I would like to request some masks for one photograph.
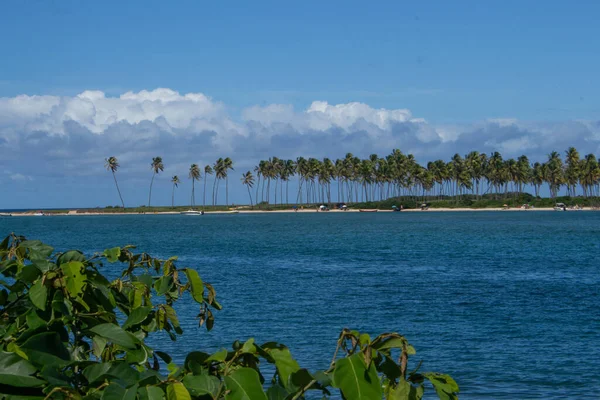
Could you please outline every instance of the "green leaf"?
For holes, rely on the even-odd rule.
[[[165,393],[159,387],[153,386],[146,386],[138,389],[138,395],[140,400],[163,400],[165,397]]]
[[[203,296],[204,290],[204,286],[202,281],[197,271],[186,267],[185,272],[189,282],[191,286],[192,296],[196,302],[202,304],[204,301]]]
[[[158,279],[157,279],[155,283],[154,284],[154,288],[156,291],[158,295],[163,295],[168,292],[171,291],[171,288],[173,284],[173,278],[170,276],[164,276]]]
[[[220,383],[219,379],[217,377],[210,375],[186,375],[182,381],[185,386],[188,390],[192,396],[210,395],[211,397],[215,397],[219,389]]]
[[[272,385],[267,391],[267,396],[268,400],[285,400],[289,394],[287,390],[286,390],[282,387],[278,385]]]
[[[106,339],[100,336],[94,336],[92,340],[92,346],[93,354],[98,358],[100,358],[102,353],[106,347],[107,341]]]
[[[121,251],[120,247],[115,247],[108,249],[104,250],[103,254],[110,263],[113,263],[118,261],[121,254]]]
[[[340,359],[336,361],[333,376],[334,385],[341,390],[343,395],[346,400],[380,400],[382,397],[382,386],[374,366],[372,364],[367,370],[363,357],[361,353],[357,353],[349,357]]]
[[[423,376],[431,382],[435,389],[437,393],[440,400],[454,400],[458,399],[458,395],[459,389],[458,384],[449,375],[436,373],[424,373]]]
[[[135,349],[137,344],[139,344],[139,340],[129,333],[124,330],[120,327],[114,324],[110,323],[105,323],[94,326],[90,331],[104,338],[113,343],[128,349]]]
[[[24,282],[34,282],[41,274],[40,270],[34,265],[33,264],[29,264],[29,265],[22,266],[18,274],[17,275],[17,279],[18,279]]]
[[[112,367],[114,364],[106,362],[104,363],[95,363],[86,367],[83,371],[83,375],[87,380],[89,384],[93,384],[100,379],[102,379]]]
[[[69,292],[71,297],[76,297],[80,295],[83,291],[84,286],[86,281],[86,277],[82,273],[83,263],[76,261],[71,261],[61,265],[61,268],[65,277],[66,282],[66,286]]]
[[[263,390],[258,373],[254,369],[243,367],[234,371],[231,375],[225,376],[225,381],[226,387],[229,391],[225,398],[228,400],[266,400],[267,398]]]
[[[84,262],[87,260],[86,259],[82,252],[81,252],[77,250],[72,250],[64,253],[59,256],[57,260],[57,264],[60,265],[72,261]]]
[[[284,387],[290,391],[293,391],[294,386],[291,382],[290,377],[293,373],[298,371],[300,367],[296,360],[292,356],[288,348],[283,347],[280,349],[275,348],[270,350],[269,353],[274,360],[275,360],[275,364],[282,383]]]
[[[392,400],[421,400],[424,392],[424,389],[422,385],[416,387],[411,385],[408,381],[401,381],[395,388],[391,388],[387,399]]]
[[[228,353],[226,349],[222,349],[222,350],[216,352],[209,357],[206,361],[207,363],[211,361],[223,362],[226,358]]]
[[[141,323],[145,320],[152,309],[152,307],[139,307],[132,310],[122,327],[124,330],[130,327]]]
[[[27,361],[15,354],[0,351],[0,384],[8,385],[18,387],[38,387],[43,386],[47,383],[30,375],[34,374],[37,370],[37,368]]]
[[[46,309],[46,306],[48,290],[46,286],[42,283],[42,279],[38,279],[35,284],[31,287],[29,291],[29,295],[30,299],[34,306],[43,311]]]
[[[47,366],[64,366],[71,360],[70,353],[62,342],[59,334],[52,331],[48,332],[39,333],[28,338],[25,342],[20,345],[21,349],[27,354],[29,360],[36,365]]]
[[[101,399],[104,400],[124,400],[126,393],[126,389],[119,385],[115,383],[112,383],[104,389]]]
[[[175,382],[177,383],[172,383],[167,386],[167,400],[191,400],[191,396],[186,388],[181,382]]]
[[[51,246],[45,244],[38,240],[27,240],[20,243],[19,247],[29,250],[29,259],[44,259],[50,256],[54,250]]]

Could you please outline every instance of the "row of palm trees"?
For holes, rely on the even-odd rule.
[[[433,161],[424,166],[417,163],[413,155],[396,150],[384,157],[373,154],[366,159],[361,159],[348,152],[344,158],[335,160],[299,157],[295,160],[284,160],[274,157],[261,161],[254,169],[258,183],[255,196],[256,201],[271,203],[271,186],[275,187],[273,193],[275,204],[283,202],[283,188],[285,184],[285,203],[289,204],[287,187],[291,178],[298,175],[299,183],[295,203],[331,203],[334,198],[332,194],[332,182],[337,183],[335,200],[341,202],[376,201],[398,196],[421,197],[433,197],[454,196],[458,199],[468,193],[479,198],[485,194],[492,194],[496,197],[505,197],[510,193],[517,195],[523,193],[526,186],[534,187],[535,195],[539,196],[542,185],[547,184],[552,198],[556,197],[561,188],[565,186],[567,195],[575,196],[579,187],[586,197],[600,195],[600,166],[594,154],[588,154],[582,160],[575,147],[570,147],[565,153],[564,163],[558,151],[550,153],[546,162],[531,163],[526,155],[505,160],[499,152],[494,152],[489,155],[473,151],[463,156],[456,154],[447,162],[440,160]],[[242,179],[245,185],[255,182],[246,173]]]
[[[489,155],[473,151],[463,156],[456,154],[449,161],[439,160],[428,162],[426,166],[420,165],[411,154],[405,154],[396,149],[384,157],[373,154],[364,160],[349,153],[343,158],[335,160],[298,157],[294,160],[287,160],[274,157],[260,161],[253,171],[243,172],[241,180],[247,189],[251,205],[260,202],[271,204],[272,194],[274,204],[290,204],[289,183],[296,176],[298,180],[298,188],[292,203],[299,204],[342,202],[377,201],[399,196],[418,197],[436,197],[473,195],[478,198],[486,194],[492,194],[496,197],[506,197],[511,193],[515,195],[522,194],[526,187],[532,187],[538,197],[543,185],[547,183],[551,197],[555,198],[564,186],[567,195],[577,196],[579,187],[585,197],[600,196],[600,165],[595,155],[589,154],[582,158],[574,146],[565,151],[564,162],[558,151],[550,153],[546,161],[531,163],[527,156],[505,159],[496,151]],[[217,205],[220,180],[226,180],[226,204],[228,204],[228,172],[234,168],[231,158],[220,158],[212,165],[206,165],[203,169],[195,163],[190,166],[188,177],[192,180],[191,206],[195,206],[195,182],[200,180],[204,171],[204,182],[203,205],[206,206],[206,186],[209,175],[215,174],[212,193],[212,204]],[[164,167],[161,157],[154,157],[151,164],[152,174],[148,204],[150,207],[152,186],[155,175],[163,171]],[[115,174],[119,166],[116,157],[106,158],[106,168],[112,172],[121,201],[124,205]],[[175,189],[180,183],[179,176],[173,176],[172,204],[174,204]],[[256,185],[253,202],[251,190]]]
[[[233,170],[233,161],[228,157],[217,159],[213,165],[205,165],[203,169],[205,176],[204,183],[203,206],[206,206],[206,182],[209,175],[215,174],[212,197],[212,204],[216,205],[218,198],[219,181],[225,180],[226,184],[226,204],[229,204],[228,197],[228,174],[229,170]],[[116,173],[120,166],[118,160],[114,155],[105,159],[105,168],[112,173],[121,203],[123,208],[125,208],[125,204],[116,179]],[[152,157],[151,165],[152,175],[149,192],[148,207],[151,206],[152,189],[155,176],[161,172],[163,172],[165,167],[161,156]],[[192,180],[191,207],[196,206],[195,195],[195,182],[202,178],[202,173],[200,167],[196,164],[191,164],[189,169],[188,178]],[[174,175],[171,179],[172,187],[172,207],[174,207],[175,189],[180,185],[181,181],[178,175]]]

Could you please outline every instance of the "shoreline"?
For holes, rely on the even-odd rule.
[[[97,211],[93,212],[79,212],[73,210],[66,213],[51,213],[40,215],[34,212],[26,212],[4,213],[0,214],[0,217],[29,217],[44,216],[48,217],[67,216],[107,216],[130,215],[181,215],[180,211],[166,211],[142,213],[138,212],[122,212],[118,213]],[[550,207],[543,208],[532,208],[528,209],[518,208],[431,208],[426,210],[416,209],[405,209],[401,211],[402,213],[457,212],[525,212],[556,211]],[[322,213],[356,213],[361,211],[358,209],[319,211],[315,209],[306,209],[262,210],[240,209],[228,211],[205,211],[205,215],[234,214],[256,214],[279,213],[313,213],[317,212]],[[566,211],[600,211],[589,207],[584,209],[574,210],[567,209]],[[378,209],[377,212],[382,213],[390,213],[395,211]]]

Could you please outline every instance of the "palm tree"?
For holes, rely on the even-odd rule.
[[[572,196],[576,196],[576,186],[580,179],[580,156],[577,150],[573,147],[569,147],[565,152],[566,156],[565,160],[567,165],[564,172],[565,182],[566,182],[568,195]]]
[[[151,196],[153,181],[156,174],[164,170],[164,165],[161,157],[157,156],[152,159],[151,168],[153,172],[150,188],[149,194],[149,198],[148,207],[150,207],[151,203]]]
[[[180,180],[177,175],[176,175],[172,177],[171,182],[173,183],[172,194],[172,208],[174,208],[174,192],[176,187],[178,187],[178,185],[180,182]]]
[[[192,188],[191,203],[191,207],[194,207],[195,203],[195,181],[200,180],[201,176],[201,173],[199,168],[197,164],[193,163],[195,164],[191,164],[188,177],[193,180],[192,181]]]
[[[234,170],[233,168],[233,164],[232,160],[228,157],[223,160],[223,169],[224,167],[223,174],[226,181],[226,206],[230,205],[229,204],[228,199],[228,170]]]
[[[213,206],[216,204],[218,195],[218,181],[225,176],[223,175],[224,167],[224,162],[223,158],[218,158],[212,167],[215,173],[215,179],[213,185],[213,200],[212,202]]]
[[[208,177],[208,175],[209,175],[213,174],[213,170],[211,166],[209,165],[205,165],[204,169],[205,177],[204,183],[203,202],[203,208],[205,208],[206,204],[206,185]]]
[[[116,157],[112,156],[105,159],[105,168],[110,171],[111,171],[113,176],[114,180],[120,199],[121,200],[123,209],[125,208],[124,202],[121,195],[120,189],[119,189],[115,174],[119,167],[120,166]]]
[[[251,207],[253,210],[253,204],[250,189],[253,187],[254,183],[254,177],[250,171],[248,171],[244,174],[242,174],[242,178],[241,180],[244,185],[246,185],[248,192],[250,200]]]
[[[559,152],[554,151],[549,154],[547,164],[546,162],[547,167],[545,179],[549,186],[551,197],[555,198],[557,195],[561,185],[564,184],[563,164]]]

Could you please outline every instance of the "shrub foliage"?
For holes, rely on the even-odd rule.
[[[310,393],[327,398],[340,392],[344,399],[421,399],[426,381],[430,382],[440,399],[457,399],[458,385],[449,375],[408,370],[408,358],[416,352],[404,337],[396,333],[386,333],[371,339],[369,335],[344,329],[340,334],[331,363],[324,370],[311,372],[300,367],[286,346],[275,342],[259,344],[252,339],[233,343],[232,348],[215,352],[191,351],[182,365],[176,365],[168,354],[147,345],[146,338],[153,333],[164,330],[173,340],[183,333],[174,305],[184,295],[197,303],[199,324],[209,330],[214,326],[214,311],[221,309],[214,287],[203,281],[193,268],[178,268],[176,256],[162,261],[145,253],[135,253],[133,246],[117,247],[89,257],[76,250],[59,253],[46,244],[11,234],[0,245],[0,399],[72,399],[139,400],[226,399],[302,399]],[[100,271],[106,263],[121,263],[124,268],[120,276],[110,282]],[[260,368],[266,364],[272,364],[273,376],[266,377]]]

